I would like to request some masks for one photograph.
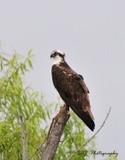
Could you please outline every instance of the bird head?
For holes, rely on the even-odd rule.
[[[51,53],[50,58],[54,59],[53,60],[53,64],[58,64],[62,62],[64,62],[65,58],[65,54],[62,52],[58,50],[55,50]]]

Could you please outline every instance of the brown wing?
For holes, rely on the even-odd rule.
[[[93,131],[95,126],[95,125],[93,121],[93,117],[90,108],[91,108],[88,95],[89,91],[81,75],[76,74],[73,72],[68,72],[65,69],[55,65],[52,68],[52,74],[53,82],[55,87],[59,93],[61,97],[69,107],[71,107],[74,112],[76,113],[79,118],[83,120],[86,125]]]
[[[75,74],[74,76],[75,76],[78,81],[78,82],[81,86],[83,90],[83,92],[87,93],[85,94],[90,93],[88,88],[85,83],[84,80],[83,76],[79,74]]]
[[[76,80],[76,83],[78,83],[82,89],[84,94],[83,95],[83,100],[82,98],[83,102],[82,107],[85,113],[86,112],[93,120],[94,118],[94,117],[91,111],[91,107],[89,99],[89,95],[88,94],[90,93],[88,88],[85,83],[83,77],[80,75],[77,74],[75,75],[74,76]]]

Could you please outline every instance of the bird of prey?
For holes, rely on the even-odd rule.
[[[84,81],[83,77],[79,74],[78,74],[66,63],[65,58],[65,54],[62,52],[58,50],[54,50],[49,57],[53,59],[53,63],[51,73],[52,71],[52,77],[53,83],[58,92],[63,100],[76,114],[89,128],[93,131],[95,127],[94,120],[93,122],[94,118],[93,115],[91,111],[91,107],[88,94],[89,94],[89,91]]]

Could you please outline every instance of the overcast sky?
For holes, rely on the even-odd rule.
[[[51,66],[50,54],[52,50],[57,49],[62,50],[66,55],[66,60],[72,68],[83,76],[90,91],[90,98],[92,106],[92,111],[95,117],[96,128],[95,131],[99,128],[108,111],[109,107],[113,107],[109,118],[104,127],[96,138],[97,151],[110,152],[117,151],[120,160],[124,160],[125,154],[125,109],[125,34],[125,1],[121,0],[118,1],[114,0],[63,0],[19,0],[0,0],[0,39],[5,45],[4,49],[9,52],[13,53],[12,48],[14,48],[21,54],[25,56],[29,49],[33,49],[34,57],[34,70],[29,73],[27,77],[27,81],[34,89],[43,93],[50,103],[57,100],[58,94],[54,88],[51,80],[51,76],[50,72]],[[95,160],[102,160],[105,158],[98,155]],[[86,128],[88,135],[93,135],[90,130]]]

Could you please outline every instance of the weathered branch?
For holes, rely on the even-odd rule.
[[[101,126],[100,127],[93,136],[89,139],[79,148],[73,153],[74,154],[70,156],[68,160],[71,160],[73,157],[74,156],[85,146],[97,135],[104,126],[109,116],[111,109],[111,107],[110,107],[105,119],[104,120]]]
[[[61,138],[61,136],[63,132],[63,130],[68,120],[70,115],[67,113],[68,109],[68,106],[64,105],[60,110],[56,117],[54,118],[53,119],[52,123],[49,130],[48,135],[46,139],[45,146],[42,152],[42,155],[41,160],[53,160],[54,157],[59,143]]]
[[[22,115],[19,113],[19,117],[21,128],[21,132],[22,146],[22,160],[27,160],[28,158],[27,144],[27,135],[25,129],[24,123],[24,119]]]

